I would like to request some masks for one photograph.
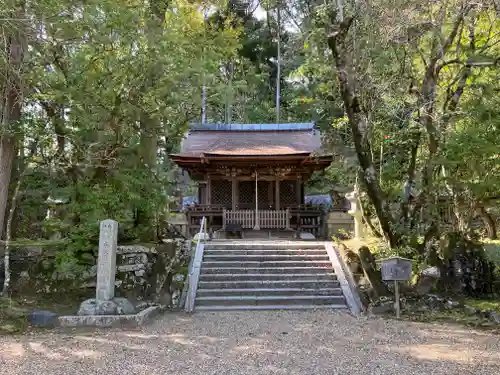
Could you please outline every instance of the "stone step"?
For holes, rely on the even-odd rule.
[[[204,255],[267,255],[307,255],[327,255],[326,249],[304,249],[300,248],[298,249],[216,249],[204,250]]]
[[[209,306],[246,305],[292,305],[296,304],[307,305],[340,305],[345,304],[344,296],[332,295],[305,295],[283,296],[259,296],[251,295],[249,296],[201,296],[196,298],[196,306]]]
[[[336,275],[332,272],[326,273],[310,273],[306,274],[298,273],[274,274],[270,273],[257,273],[253,274],[245,273],[238,274],[234,273],[218,274],[201,274],[199,278],[200,281],[243,281],[250,282],[264,280],[282,280],[284,281],[289,280],[312,281],[321,281],[336,280]]]
[[[340,284],[337,280],[330,276],[327,280],[304,280],[300,279],[282,280],[264,280],[260,279],[246,280],[210,280],[206,281],[200,280],[198,286],[198,290],[207,289],[235,289],[250,288],[248,289],[257,288],[307,288],[311,289],[334,288],[339,288]]]
[[[327,309],[338,310],[346,310],[347,308],[346,304],[332,305],[299,305],[301,304],[293,305],[272,305],[243,305],[221,306],[196,306],[194,310],[199,312],[206,311],[232,311],[255,310],[321,310]]]
[[[195,302],[195,311],[242,310],[308,309],[349,309],[325,246],[321,242],[265,241],[266,240],[248,241],[242,240],[227,242],[207,242],[204,246],[204,254],[201,266]]]
[[[273,260],[278,261],[287,261],[285,260],[294,261],[330,261],[328,256],[326,253],[322,255],[294,254],[296,255],[277,255],[273,254],[269,255],[204,255],[202,260],[206,262],[219,261],[231,261],[235,262],[250,261],[269,261]]]
[[[342,291],[340,287],[338,288],[256,288],[214,289],[198,289],[197,293],[197,297],[210,296],[265,296],[278,295],[283,296],[306,295],[325,295],[338,296],[342,295]]]
[[[331,269],[332,265],[330,261],[243,261],[239,262],[229,261],[218,261],[214,262],[202,262],[202,268],[247,268],[282,268],[289,267],[312,268],[310,269],[316,268]]]
[[[289,273],[294,274],[322,274],[326,272],[333,272],[331,265],[327,266],[317,267],[308,266],[310,267],[302,267],[298,266],[290,267],[266,267],[262,266],[241,268],[242,265],[240,263],[239,267],[235,266],[227,267],[202,267],[200,275],[213,274],[256,274],[260,273],[271,274],[285,274]]]
[[[293,241],[280,243],[275,241],[268,241],[258,242],[256,241],[246,242],[241,242],[207,242],[204,246],[204,251],[213,250],[250,250],[254,249],[259,250],[263,250],[267,249],[274,250],[287,250],[304,249],[302,250],[310,249],[315,250],[324,248],[321,244],[307,243],[298,243]]]

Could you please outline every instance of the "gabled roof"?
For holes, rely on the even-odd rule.
[[[190,130],[209,131],[270,131],[299,130],[312,130],[315,126],[315,122],[309,122],[307,123],[258,123],[252,124],[232,123],[228,124],[224,123],[194,123],[190,124]]]
[[[178,157],[192,157],[190,158],[217,156],[284,156],[301,155],[306,156],[319,151],[321,148],[321,137],[319,132],[311,127],[295,130],[245,130],[239,126],[238,130],[191,130],[181,144],[181,152],[176,155],[171,155]],[[248,126],[256,128],[254,123]]]

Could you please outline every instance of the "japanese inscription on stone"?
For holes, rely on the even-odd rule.
[[[98,255],[97,276],[96,299],[101,300],[110,300],[114,298],[115,279],[116,267],[116,254],[117,244],[118,224],[116,221],[107,219],[101,222],[100,227],[99,250]]]

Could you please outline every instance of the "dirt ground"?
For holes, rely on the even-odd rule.
[[[496,375],[500,373],[500,337],[492,333],[465,329],[456,325],[405,322],[378,318],[355,318],[345,313],[318,311],[267,311],[196,313],[192,315],[181,313],[168,313],[150,325],[139,330],[105,330],[83,333],[78,331],[61,333],[50,331],[14,336],[0,336],[0,375],[96,374],[123,375],[207,374],[263,374],[371,374],[397,375],[424,374],[442,375],[467,374]]]

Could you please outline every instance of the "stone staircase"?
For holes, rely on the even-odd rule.
[[[314,308],[345,309],[349,308],[346,298],[353,300],[346,282],[340,283],[345,279],[339,258],[324,243],[261,241],[222,242],[210,242],[205,244],[194,305],[196,311],[207,310],[249,310],[272,309],[310,309]]]

